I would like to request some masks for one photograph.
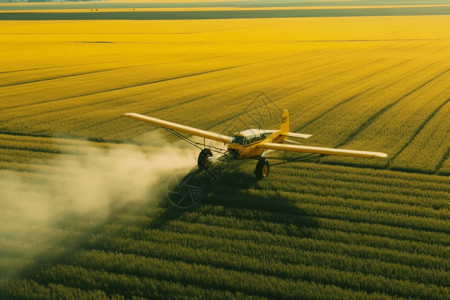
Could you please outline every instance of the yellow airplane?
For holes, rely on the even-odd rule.
[[[331,148],[315,147],[301,145],[293,141],[288,140],[287,137],[308,138],[312,135],[289,132],[289,112],[285,109],[282,114],[281,121],[281,125],[279,130],[250,129],[238,132],[231,136],[228,136],[183,125],[151,117],[134,113],[126,113],[125,116],[141,121],[160,126],[195,145],[203,145],[203,148],[198,157],[198,166],[200,170],[207,170],[212,163],[212,153],[211,149],[216,147],[206,147],[205,143],[197,143],[177,133],[180,132],[228,144],[227,153],[234,159],[240,159],[257,158],[258,162],[255,170],[255,174],[258,181],[269,175],[270,166],[264,155],[265,150],[272,150],[287,151],[316,154],[374,158],[386,158],[387,154],[379,152],[352,150]],[[287,145],[282,143],[287,142],[295,143],[297,145]]]

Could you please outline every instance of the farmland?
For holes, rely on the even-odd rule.
[[[82,20],[0,21],[0,299],[38,299],[67,298],[120,299],[214,298],[291,299],[361,298],[373,299],[404,298],[447,299],[449,294],[450,140],[450,56],[450,16],[392,16],[178,20]],[[302,144],[386,152],[388,159],[367,159],[336,157],[315,157],[311,160],[277,165],[273,160],[270,177],[256,183],[253,174],[254,160],[231,165],[216,183],[203,182],[204,194],[201,206],[186,211],[174,210],[163,203],[168,179],[176,172],[189,172],[195,165],[197,151],[169,141],[159,129],[123,117],[126,112],[139,113],[229,135],[237,118],[249,127],[255,126],[247,114],[260,105],[291,111],[291,131],[313,134]],[[275,129],[279,122],[279,114],[263,124]]]

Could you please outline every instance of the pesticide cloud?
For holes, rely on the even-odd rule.
[[[78,154],[62,154],[50,162],[41,162],[39,173],[34,174],[0,171],[0,269],[2,269],[2,258],[10,256],[30,256],[42,251],[41,246],[51,244],[54,237],[54,224],[61,220],[77,216],[87,217],[99,223],[108,216],[113,208],[117,209],[126,204],[134,202],[137,204],[155,206],[163,200],[168,178],[174,173],[187,172],[196,164],[196,152],[174,147],[155,147],[145,152],[136,146],[119,147],[108,150],[92,146],[82,147]]]

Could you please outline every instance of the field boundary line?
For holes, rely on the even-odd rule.
[[[334,17],[369,17],[392,16],[414,16],[433,15],[445,16],[450,14],[450,7],[445,6],[431,7],[410,7],[401,8],[397,7],[384,7],[352,9],[315,9],[299,10],[285,9],[259,10],[252,9],[236,10],[231,9],[227,10],[214,10],[204,11],[200,10],[184,11],[135,11],[131,12],[123,11],[106,12],[108,11],[83,12],[0,12],[0,19],[8,21],[20,20],[25,21],[52,20],[218,20],[241,19],[260,19],[275,18],[279,19],[290,18],[309,18],[313,17],[317,18]]]

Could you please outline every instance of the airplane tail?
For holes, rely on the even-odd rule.
[[[284,109],[283,113],[282,114],[281,121],[280,132],[281,130],[281,135],[288,135],[289,133],[289,113],[287,109]]]

